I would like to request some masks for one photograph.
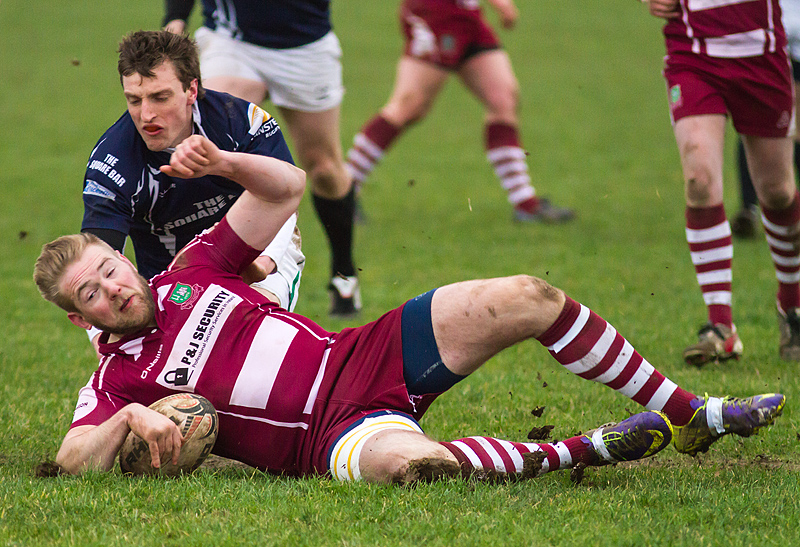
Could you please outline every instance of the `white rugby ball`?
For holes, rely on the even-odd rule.
[[[173,465],[171,459],[167,461],[161,460],[161,469],[153,468],[148,444],[131,431],[119,452],[120,467],[123,472],[135,475],[150,475],[173,476],[190,473],[199,467],[210,453],[216,440],[218,431],[218,419],[216,411],[211,403],[199,394],[181,393],[168,396],[153,403],[150,408],[170,418],[179,428],[184,438],[177,465]]]

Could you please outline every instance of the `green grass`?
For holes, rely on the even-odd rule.
[[[800,394],[797,366],[779,361],[774,301],[776,283],[764,240],[736,243],[734,263],[735,316],[746,350],[743,360],[697,371],[684,365],[679,355],[706,317],[683,237],[682,181],[660,74],[663,50],[658,24],[639,3],[617,1],[519,2],[522,15],[518,29],[501,33],[521,84],[522,132],[538,192],[578,210],[578,221],[563,227],[513,225],[505,198],[483,155],[480,106],[453,79],[428,118],[407,132],[375,172],[362,196],[369,223],[358,228],[356,250],[365,301],[363,323],[435,286],[464,279],[526,273],[541,276],[605,317],[658,369],[692,392],[743,395],[767,391],[785,392],[790,402],[776,426],[751,439],[726,438],[697,460],[667,450],[644,465],[589,470],[582,484],[574,486],[565,473],[554,473],[533,482],[499,485],[452,481],[409,488],[337,483],[322,479],[289,480],[240,469],[205,470],[180,480],[130,479],[115,473],[42,480],[32,476],[35,464],[54,455],[71,419],[77,393],[96,365],[87,338],[38,295],[31,280],[32,265],[43,242],[79,229],[82,212],[80,186],[87,157],[101,133],[125,108],[116,73],[116,43],[128,31],[160,23],[161,3],[51,1],[28,4],[6,0],[0,2],[0,295],[5,316],[0,356],[0,545],[159,545],[498,545],[793,545],[799,542],[798,423],[793,409]],[[436,402],[422,423],[429,433],[444,440],[477,433],[522,440],[533,426],[552,424],[559,439],[637,410],[632,402],[601,386],[581,380],[558,366],[538,343],[528,342],[506,351]],[[388,97],[401,44],[393,2],[334,2],[334,22],[343,46],[347,93],[341,114],[344,145]],[[298,310],[334,331],[348,324],[326,318],[328,250],[308,199],[300,211],[307,262]],[[737,205],[732,138],[727,145],[727,203],[731,214]],[[529,414],[539,404],[547,408],[540,419]]]

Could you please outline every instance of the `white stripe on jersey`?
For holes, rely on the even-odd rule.
[[[304,422],[283,422],[260,417],[245,415],[224,411],[217,410],[218,414],[226,415],[237,418],[242,419],[256,421],[279,427],[308,429],[308,424]]]
[[[247,352],[246,358],[231,393],[230,404],[251,408],[265,409],[276,379],[290,346],[298,332],[297,328],[282,321],[268,315],[263,320]]]
[[[190,315],[178,333],[166,362],[156,381],[159,385],[180,391],[194,392],[197,381],[217,340],[222,329],[233,310],[242,301],[241,297],[230,292],[215,284],[211,284],[196,303]]]
[[[331,349],[329,348],[324,352],[322,361],[316,377],[308,396],[303,412],[305,414],[311,414],[318,393],[325,373],[327,363]]]
[[[691,11],[700,11],[724,6],[740,4],[753,1],[761,1],[759,0],[688,0],[688,9]]]

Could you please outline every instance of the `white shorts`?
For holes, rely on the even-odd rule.
[[[201,26],[195,33],[200,55],[201,74],[204,79],[219,77],[238,77],[264,83],[268,89],[270,101],[277,106],[304,112],[321,112],[340,105],[344,94],[341,59],[342,53],[339,41],[334,33],[330,32],[318,40],[300,47],[283,49],[271,49],[234,39],[223,33]]]
[[[296,212],[287,221],[272,241],[261,254],[271,258],[277,267],[277,271],[269,275],[263,280],[252,284],[252,286],[267,290],[277,297],[281,306],[288,311],[294,311],[299,294],[299,286],[305,262],[305,257],[301,249],[301,240],[299,231],[296,227],[297,219]]]

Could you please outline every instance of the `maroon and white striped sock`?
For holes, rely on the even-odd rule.
[[[550,352],[552,356],[568,370],[583,378],[604,384],[650,410],[663,411],[675,426],[685,425],[695,415],[690,403],[697,396],[684,390],[664,376],[639,354],[627,340],[602,318],[581,304],[567,297],[564,307],[553,325],[538,339]]]
[[[723,324],[729,327],[733,327],[731,290],[732,282],[732,261],[733,251],[731,229],[725,213],[724,206],[720,205],[701,208],[687,206],[685,211],[686,223],[686,236],[697,278],[708,312],[709,321],[712,325]]]
[[[476,436],[440,443],[452,453],[458,461],[464,474],[469,474],[476,471],[503,473],[521,476],[524,465],[523,454],[541,452],[545,458],[541,461],[542,468],[535,474],[539,475],[548,472],[572,467],[579,462],[591,465],[599,463],[599,458],[592,448],[591,440],[585,436],[576,436],[560,442],[550,443],[519,443],[489,437]]]
[[[800,232],[800,192],[797,192],[791,206],[782,210],[770,210],[761,205],[762,213],[762,221],[779,285],[777,296],[778,303],[784,312],[800,306],[800,249],[798,245],[798,232]]]
[[[539,202],[532,185],[528,169],[526,153],[521,146],[517,128],[511,125],[500,123],[490,123],[485,126],[485,145],[487,158],[491,164],[496,175],[500,180],[502,186],[507,192],[509,202],[516,208],[530,212],[534,212]]]
[[[389,122],[379,114],[368,121],[354,138],[353,147],[346,153],[346,166],[358,190],[383,156],[385,152],[397,137],[401,134],[402,130]]]

